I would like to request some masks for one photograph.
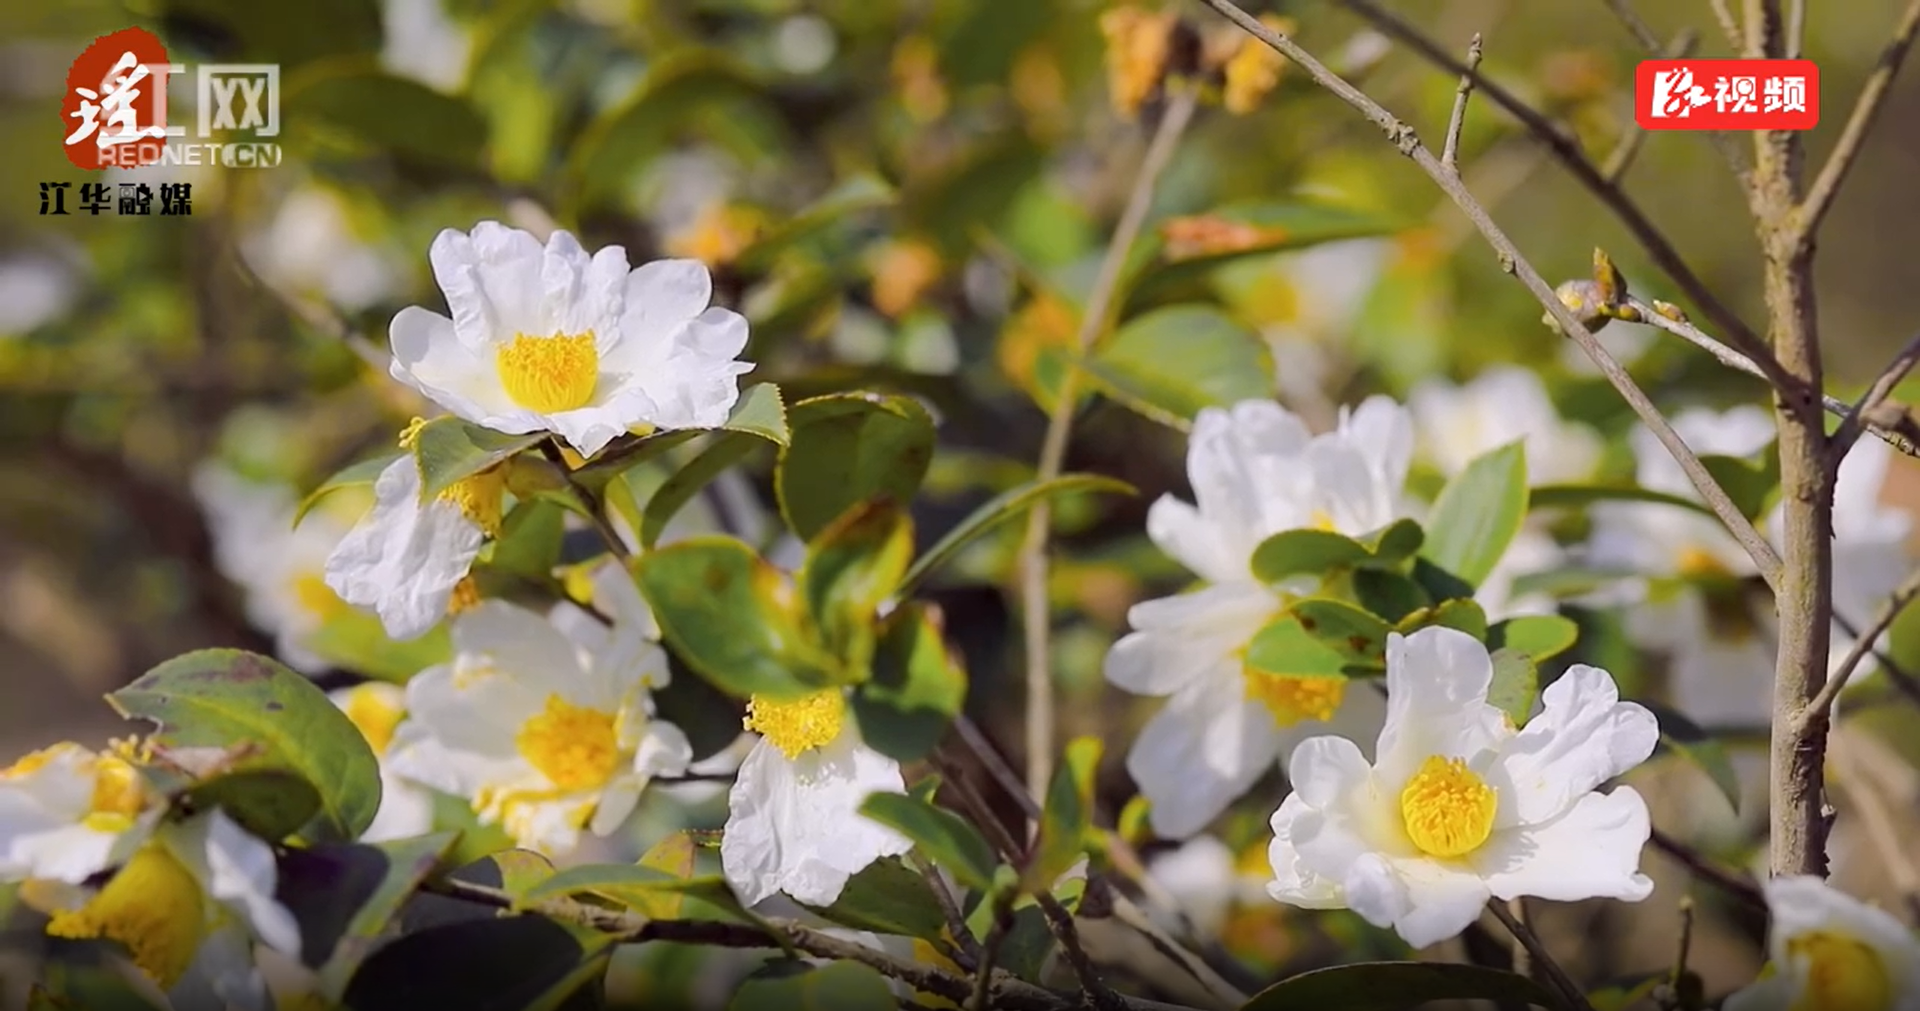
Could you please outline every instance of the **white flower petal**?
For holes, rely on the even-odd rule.
[[[557,694],[572,704],[604,710],[613,708],[619,698],[587,675],[573,642],[543,616],[503,600],[485,599],[453,622],[451,636],[456,653],[482,657],[536,699],[535,709],[550,694]]]
[[[1335,909],[1347,907],[1347,897],[1339,882],[1316,873],[1304,864],[1292,840],[1294,821],[1308,809],[1295,793],[1287,797],[1269,821],[1275,836],[1269,847],[1268,858],[1275,878],[1266,885],[1266,892],[1275,900],[1302,908],[1315,909]]]
[[[765,740],[754,746],[729,793],[729,815],[722,837],[721,856],[725,877],[749,906],[780,891],[808,905],[824,906],[836,901],[848,878],[881,857],[904,854],[912,848],[911,840],[856,813],[871,792],[905,792],[898,764],[861,745],[849,732],[833,744],[790,761]]]
[[[418,306],[407,306],[395,315],[388,328],[392,353],[389,375],[461,418],[476,423],[515,409],[503,390],[494,363],[486,356],[491,348],[477,348],[458,339],[453,320]]]
[[[1496,897],[1510,899],[1525,895],[1560,901],[1606,898],[1637,902],[1651,895],[1654,883],[1638,870],[1640,853],[1650,835],[1649,814],[1644,800],[1631,788],[1621,787],[1608,794],[1585,793],[1571,808],[1552,821],[1497,832],[1471,860]]]
[[[1150,505],[1146,521],[1146,531],[1150,540],[1166,554],[1200,577],[1218,583],[1243,581],[1249,577],[1250,555],[1246,554],[1245,538],[1230,535],[1193,505],[1167,493]]]
[[[1406,636],[1390,632],[1387,644],[1387,713],[1377,750],[1380,778],[1387,783],[1401,783],[1431,756],[1469,758],[1494,747],[1509,735],[1502,712],[1486,702],[1492,676],[1491,660],[1484,645],[1467,633],[1436,625]]]
[[[387,762],[383,762],[381,769],[382,798],[380,806],[373,821],[359,838],[362,843],[375,843],[421,836],[433,831],[433,796],[402,776]]]
[[[248,833],[218,808],[170,826],[165,837],[170,851],[202,881],[210,895],[238,913],[256,937],[276,950],[297,957],[300,953],[300,930],[290,911],[274,898],[278,877],[272,846]]]
[[[1261,585],[1244,582],[1209,586],[1190,593],[1141,602],[1128,609],[1128,618],[1135,631],[1116,642],[1104,661],[1105,678],[1123,690],[1142,695],[1168,695],[1225,665],[1238,668],[1238,654],[1278,609],[1282,601]]]
[[[243,924],[230,920],[211,930],[196,950],[187,975],[192,980],[201,981],[220,1002],[220,1006],[237,1011],[276,1011],[273,996],[256,963],[253,938]],[[190,980],[182,980],[182,986],[175,986],[171,1001],[177,1009],[199,1005],[190,992],[183,994]]]
[[[1288,776],[1296,794],[1306,806],[1319,809],[1335,806],[1350,792],[1369,788],[1373,770],[1357,744],[1343,737],[1319,736],[1301,742],[1294,750],[1288,765]]]
[[[454,503],[438,500],[420,505],[420,474],[411,455],[402,455],[385,468],[375,483],[376,503],[372,512],[349,532],[326,562],[326,584],[347,603],[376,610],[389,637],[404,641],[423,635],[443,618],[453,587],[466,575],[486,536]]]
[[[1506,777],[1497,827],[1515,824],[1536,824],[1560,815],[1604,782],[1648,760],[1659,740],[1659,725],[1652,713],[1640,705],[1620,700],[1617,687],[1609,672],[1586,665],[1574,665],[1542,692],[1542,709],[1520,733],[1504,744],[1496,764]]]
[[[1413,948],[1424,948],[1457,936],[1476,921],[1491,896],[1487,883],[1474,874],[1463,872],[1430,860],[1411,867],[1404,864],[1398,866],[1405,889],[1407,910],[1392,923],[1395,930]]]
[[[1207,677],[1176,694],[1144,726],[1128,754],[1125,766],[1149,804],[1149,820],[1157,835],[1178,840],[1198,833],[1276,764],[1284,743],[1271,714],[1259,704],[1243,698],[1236,677],[1222,685],[1222,679]]]
[[[598,404],[546,416],[540,425],[563,437],[574,450],[584,457],[592,457],[612,441],[642,423],[650,423],[662,413],[642,389],[627,388]]]
[[[1359,853],[1347,866],[1347,871],[1341,879],[1341,894],[1345,896],[1347,907],[1375,926],[1389,929],[1410,913],[1412,906],[1407,886],[1386,859],[1375,853]]]
[[[665,344],[676,338],[682,326],[692,321],[708,308],[711,297],[711,276],[707,267],[699,260],[682,258],[652,261],[635,268],[625,279],[625,314],[620,324],[626,340]]]

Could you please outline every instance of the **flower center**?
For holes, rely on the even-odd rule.
[[[1791,939],[1788,944],[1789,955],[1807,960],[1808,972],[1806,989],[1790,1011],[1824,1011],[1829,1008],[1850,1011],[1889,1011],[1894,1005],[1892,984],[1884,962],[1874,948],[1854,938],[1830,932],[1810,932]]]
[[[89,805],[89,812],[83,819],[83,824],[94,831],[104,833],[120,833],[131,829],[136,818],[145,806],[146,794],[144,779],[138,769],[123,759],[112,755],[100,755],[93,760],[94,783]]]
[[[439,494],[439,498],[454,504],[490,537],[498,537],[501,531],[505,480],[504,468],[495,467],[460,480]]]
[[[1263,705],[1269,710],[1278,726],[1287,727],[1308,720],[1323,722],[1330,720],[1343,700],[1347,679],[1343,677],[1299,677],[1271,674],[1247,666],[1243,673],[1246,697]]]
[[[556,693],[548,696],[544,711],[527,720],[516,736],[516,746],[523,757],[562,792],[573,792],[600,787],[612,778],[621,757],[614,714],[572,705]]]
[[[144,846],[79,910],[54,912],[45,930],[49,936],[72,939],[109,939],[126,947],[136,966],[162,988],[171,988],[186,971],[200,943],[205,922],[202,888],[185,866],[159,846]]]
[[[1466,766],[1464,760],[1430,756],[1404,788],[1399,799],[1406,833],[1417,848],[1432,857],[1451,858],[1468,854],[1485,842],[1491,834],[1497,803],[1497,793]]]
[[[481,601],[481,595],[476,581],[469,575],[456,583],[450,594],[447,611],[451,615],[459,615],[476,607]]]
[[[24,778],[40,770],[60,755],[77,748],[74,744],[63,742],[25,755],[0,772],[0,779],[10,780]]]
[[[351,688],[346,694],[342,710],[352,724],[358,729],[377,755],[384,754],[389,746],[395,731],[404,716],[403,693],[386,684],[378,682],[368,682]]]
[[[594,394],[599,372],[599,359],[593,331],[577,334],[558,334],[542,337],[518,332],[512,341],[499,347],[496,358],[496,369],[506,393],[516,405],[538,413],[551,414],[573,410],[587,405]]]
[[[773,701],[757,696],[750,698],[743,724],[746,729],[760,734],[790,759],[796,758],[806,751],[826,746],[837,738],[843,729],[846,710],[845,698],[838,690],[830,689],[792,701]]]
[[[290,582],[291,592],[298,606],[307,613],[324,621],[346,611],[348,607],[326,583],[323,574],[307,572],[295,576]]]
[[[1731,575],[1730,570],[1713,553],[1698,546],[1689,545],[1680,552],[1677,562],[1678,573],[1682,576],[1691,579],[1716,578],[1725,578]]]

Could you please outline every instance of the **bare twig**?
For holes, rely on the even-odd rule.
[[[1476,32],[1469,43],[1466,65],[1467,73],[1462,75],[1456,90],[1456,94],[1444,140],[1441,164],[1448,169],[1457,171],[1458,146],[1465,121],[1465,116],[1475,81],[1475,74],[1482,58],[1483,49],[1482,36]]]
[[[1489,907],[1522,946],[1534,965],[1539,969],[1549,986],[1553,988],[1572,1011],[1594,1011],[1581,988],[1565,972],[1530,927],[1510,910],[1507,904],[1496,899],[1489,903]]]
[[[1590,161],[1572,136],[1505,88],[1467,67],[1432,40],[1372,0],[1338,0],[1341,4],[1371,22],[1377,30],[1399,41],[1447,73],[1457,76],[1472,75],[1481,94],[1515,118],[1563,164],[1572,176],[1620,219],[1656,266],[1672,280],[1686,298],[1734,344],[1773,378],[1785,380],[1784,373],[1778,373],[1771,351],[1761,337],[1711,291],[1704,281],[1689,267],[1658,226],[1623,189],[1609,182],[1594,163]],[[1355,91],[1357,97],[1379,109],[1378,103]],[[1399,129],[1404,125],[1380,109]]]
[[[1628,321],[1643,323],[1679,337],[1706,351],[1723,364],[1765,381],[1765,377],[1757,366],[1743,355],[1700,330],[1690,322],[1660,302],[1650,304],[1630,296],[1624,304],[1638,316]],[[1869,415],[1863,418],[1862,428],[1871,432],[1890,446],[1906,455],[1920,457],[1920,443],[1897,429],[1877,421]],[[1844,419],[1855,411],[1855,406],[1830,395],[1822,394],[1822,406],[1828,414]]]
[[[1865,83],[1839,138],[1800,205],[1798,226],[1802,244],[1811,242],[1847,175],[1856,161],[1871,129],[1891,92],[1891,86],[1920,29],[1920,0],[1911,0],[1903,13],[1892,38],[1883,49],[1875,68]]]
[[[541,450],[546,457],[558,470],[571,490],[580,500],[594,527],[614,556],[623,559],[630,556],[630,550],[606,517],[604,503],[579,481],[564,457],[556,439],[548,439],[541,444]]]
[[[1903,665],[1876,646],[1870,653],[1880,670],[1899,693],[1904,696],[1911,705],[1920,706],[1920,680],[1905,669]],[[1856,639],[1861,635],[1861,629],[1846,616],[1836,611],[1834,620],[1844,633]]]
[[[1842,423],[1830,438],[1829,454],[1836,470],[1859,436],[1863,426],[1869,422],[1894,389],[1920,361],[1920,333],[1916,333],[1876,378],[1844,417]]]
[[[1525,943],[1516,934],[1511,954],[1512,970],[1517,974],[1530,977],[1534,975],[1531,956]],[[1531,927],[1523,897],[1517,897],[1505,903],[1505,908],[1513,917],[1515,921]]]
[[[1696,878],[1709,883],[1751,908],[1764,911],[1767,907],[1764,895],[1750,877],[1742,873],[1725,869],[1690,847],[1657,829],[1652,829],[1648,844],[1684,867]]]
[[[1080,983],[1090,1005],[1097,1011],[1122,1011],[1126,1006],[1124,1000],[1108,986],[1083,947],[1071,915],[1051,894],[1043,891],[1036,893],[1035,898],[1059,943],[1066,960]]]
[[[1744,34],[1726,0],[1708,0],[1716,21],[1720,27],[1731,49],[1737,54],[1744,49]]]
[[[1650,133],[1634,123],[1628,125],[1620,140],[1601,165],[1600,173],[1610,185],[1618,186],[1620,181],[1635,159]],[[1689,28],[1679,32],[1669,45],[1660,51],[1661,57],[1675,59],[1687,57],[1698,43],[1698,33]],[[1632,23],[1639,24],[1636,16]]]
[[[1026,702],[1027,792],[1043,797],[1051,775],[1054,719],[1047,548],[1051,519],[1050,505],[1042,500],[1031,509],[1020,554],[1027,697]],[[1086,304],[1076,339],[1077,353],[1089,349],[1105,327],[1127,256],[1144,224],[1158,179],[1167,165],[1198,104],[1198,88],[1169,81],[1168,100],[1101,263]],[[1062,378],[1049,419],[1037,469],[1037,480],[1045,481],[1060,475],[1082,382],[1082,370],[1075,365]]]
[[[1579,345],[1678,463],[1704,501],[1754,559],[1761,575],[1773,586],[1780,578],[1780,560],[1774,549],[1742,513],[1629,374],[1575,316],[1454,174],[1444,168],[1408,125],[1327,68],[1300,46],[1259,22],[1229,0],[1201,1],[1284,55],[1319,84],[1356,109],[1383,131],[1396,148],[1415,162],[1465,213],[1496,253],[1503,270],[1516,276],[1535,296],[1559,330]],[[1353,5],[1365,0],[1342,0]]]
[[[1920,591],[1920,570],[1916,570],[1895,590],[1856,638],[1846,654],[1827,676],[1826,681],[1801,717],[1801,731],[1805,732],[1828,719],[1834,702],[1853,674],[1873,651],[1879,638]]]
[[[912,861],[928,885],[941,909],[948,933],[959,955],[955,960],[962,969],[973,971],[984,963],[983,948],[971,930],[953,894],[932,863],[916,850],[911,856]]]

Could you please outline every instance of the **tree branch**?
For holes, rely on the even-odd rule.
[[[1755,883],[1745,874],[1723,868],[1690,847],[1657,829],[1652,829],[1648,841],[1652,847],[1677,862],[1696,878],[1708,882],[1749,907],[1763,911],[1768,908],[1764,895]]]
[[[1920,361],[1920,333],[1916,333],[1890,363],[1886,366],[1860,398],[1844,416],[1842,423],[1830,438],[1831,465],[1837,470],[1859,436],[1863,427],[1871,424],[1875,414],[1894,389]]]
[[[1883,49],[1875,68],[1866,81],[1838,140],[1800,205],[1797,226],[1799,244],[1811,243],[1846,177],[1857,160],[1867,137],[1891,92],[1893,82],[1920,29],[1920,0],[1910,0],[1899,21],[1892,38]]]
[[[1709,4],[1729,46],[1737,54],[1744,49],[1744,34],[1726,0],[1709,0]]]
[[[1516,119],[1551,151],[1572,176],[1616,215],[1644,249],[1649,258],[1722,333],[1773,378],[1784,379],[1764,341],[1694,273],[1660,229],[1622,188],[1608,181],[1566,132],[1500,85],[1467,68],[1444,49],[1398,17],[1371,0],[1337,0],[1341,4],[1372,23],[1377,30],[1400,41],[1427,60],[1453,76],[1473,75],[1479,92]],[[1378,109],[1378,104],[1355,90],[1355,96]],[[1395,118],[1394,128],[1405,129]]]
[[[1848,651],[1828,675],[1826,681],[1801,717],[1800,733],[1812,732],[1815,725],[1828,720],[1833,704],[1855,671],[1859,669],[1866,657],[1874,652],[1876,642],[1905,608],[1920,592],[1920,570],[1916,570],[1892,593],[1865,628],[1861,629]]]
[[[1600,167],[1600,173],[1609,185],[1618,186],[1647,139],[1649,131],[1642,129],[1636,123],[1629,125],[1619,142]],[[1677,59],[1690,55],[1698,42],[1698,33],[1689,28],[1679,32],[1668,46],[1658,50],[1662,58]],[[1613,0],[1630,18],[1631,14],[1620,0]],[[1709,132],[1708,137],[1716,139],[1716,147],[1723,146],[1717,142],[1719,134]],[[1632,23],[1641,24],[1635,16]]]
[[[1049,562],[1047,550],[1051,519],[1051,505],[1043,500],[1032,507],[1019,555],[1025,635],[1027,790],[1035,796],[1044,795],[1051,773],[1054,714],[1050,649]],[[1145,222],[1158,178],[1167,165],[1198,104],[1198,87],[1169,81],[1169,98],[1104,256],[1086,304],[1076,340],[1077,353],[1088,351],[1105,327],[1127,256]],[[1059,476],[1063,465],[1083,375],[1076,358],[1059,385],[1044,437],[1036,480],[1043,482]]]
[[[1495,899],[1487,906],[1523,947],[1533,963],[1546,978],[1547,983],[1561,996],[1567,1007],[1573,1011],[1594,1011],[1581,988],[1565,972],[1530,927],[1510,910],[1505,902]]]
[[[1465,66],[1466,72],[1461,76],[1447,129],[1445,133],[1441,163],[1444,167],[1457,172],[1458,147],[1468,105],[1475,83],[1475,75],[1482,58],[1483,49],[1482,36],[1475,32],[1470,41]]]

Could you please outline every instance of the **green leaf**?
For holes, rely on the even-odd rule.
[[[1495,649],[1491,654],[1493,674],[1487,701],[1502,710],[1516,727],[1524,726],[1530,716],[1540,688],[1538,668],[1534,660],[1524,653],[1511,648]]]
[[[1109,396],[1148,417],[1175,427],[1186,427],[1202,408],[1271,396],[1274,366],[1269,348],[1260,337],[1212,305],[1190,304],[1156,309],[1126,322],[1099,345],[1085,364],[1088,372]]]
[[[385,73],[371,57],[337,59],[315,64],[288,79],[282,112],[290,140],[302,147],[344,139],[356,146],[371,148],[415,164],[477,170],[487,138],[487,121],[464,99],[442,93],[419,82]]]
[[[1354,571],[1352,577],[1352,590],[1357,601],[1371,613],[1388,622],[1398,623],[1409,614],[1432,605],[1432,599],[1419,583],[1407,575],[1386,569],[1361,568]]]
[[[643,554],[634,561],[637,581],[668,642],[692,668],[723,691],[740,698],[756,695],[787,701],[843,680],[838,662],[816,642],[800,612],[789,577],[738,540],[715,535],[690,538]]]
[[[1092,826],[1096,770],[1104,747],[1100,737],[1082,736],[1069,742],[1050,783],[1042,813],[1034,851],[1022,879],[1022,891],[1029,893],[1051,890],[1056,880],[1087,853],[1087,838]]]
[[[1524,445],[1517,440],[1474,459],[1440,493],[1426,527],[1426,538],[1420,556],[1476,588],[1494,569],[1523,522],[1528,502]]]
[[[1776,439],[1754,455],[1743,457],[1710,454],[1701,456],[1701,462],[1745,517],[1751,520],[1759,518],[1780,486],[1779,458]]]
[[[919,797],[880,791],[868,796],[859,809],[861,815],[896,830],[911,840],[926,857],[949,872],[962,887],[983,890],[991,886],[997,862],[992,848],[974,827],[965,820]]]
[[[1680,713],[1655,703],[1640,702],[1656,716],[1660,731],[1658,751],[1677,755],[1705,773],[1736,811],[1740,804],[1739,782],[1725,748],[1719,740]]]
[[[1242,1007],[1244,1011],[1404,1011],[1438,1000],[1482,1000],[1528,1004],[1551,1009],[1564,1008],[1556,996],[1531,979],[1511,972],[1466,964],[1410,961],[1357,963],[1309,971],[1284,980],[1258,993]]]
[[[1251,573],[1258,579],[1269,584],[1278,583],[1295,576],[1320,576],[1358,565],[1374,557],[1368,548],[1356,540],[1335,532],[1309,528],[1281,531],[1265,539],[1256,549],[1251,560]]]
[[[48,938],[45,957],[34,966],[35,978],[30,981],[29,1011],[158,1011],[174,1006],[150,979],[125,956],[117,945],[104,941],[72,941]]]
[[[647,501],[642,511],[639,536],[643,551],[654,547],[670,522],[681,509],[722,473],[743,459],[761,443],[753,437],[736,433],[728,433],[718,437],[695,457],[671,475]]]
[[[938,899],[924,876],[897,858],[887,857],[875,861],[851,878],[831,907],[807,907],[820,916],[839,925],[878,934],[938,940],[945,928],[946,920]]]
[[[259,768],[218,774],[204,780],[186,792],[185,800],[196,809],[221,808],[246,829],[264,839],[280,840],[298,831],[320,811],[322,802],[318,787],[297,773],[277,768]]]
[[[728,418],[720,427],[723,431],[754,435],[781,447],[789,445],[791,439],[787,411],[780,388],[772,382],[761,382],[743,389]]]
[[[549,579],[560,560],[565,532],[565,510],[550,500],[533,499],[520,501],[504,517],[500,534],[492,544],[487,556],[488,567],[526,579],[540,581]]]
[[[520,1011],[569,978],[591,957],[579,938],[557,922],[538,916],[490,917],[440,924],[393,939],[367,958],[346,989],[342,1003],[356,1011],[411,1011],[420,1007],[420,995],[431,994],[438,1005],[472,1011]]]
[[[1137,490],[1124,482],[1094,474],[1069,474],[1045,481],[1031,481],[1001,493],[977,508],[940,539],[915,561],[902,580],[899,593],[904,596],[914,591],[932,572],[955,556],[961,549],[1000,524],[1022,514],[1043,501],[1084,492],[1096,492],[1135,495]]]
[[[1518,616],[1498,623],[1489,628],[1487,642],[1491,649],[1506,647],[1527,655],[1536,663],[1543,662],[1571,648],[1578,641],[1579,627],[1573,620],[1557,614]]]
[[[1197,297],[1207,294],[1202,281],[1219,266],[1243,258],[1308,247],[1329,241],[1389,234],[1402,226],[1381,216],[1332,205],[1262,202],[1221,207],[1206,216],[1226,225],[1248,226],[1253,233],[1249,242],[1235,247],[1178,256],[1164,255],[1139,274],[1129,289],[1126,314],[1179,297]],[[1149,238],[1155,251],[1163,251],[1166,244],[1163,232]]]
[[[1599,569],[1568,566],[1538,573],[1530,573],[1516,577],[1512,582],[1509,597],[1516,599],[1538,594],[1561,598],[1580,596],[1608,586],[1620,580],[1633,577],[1638,574],[1628,569]]]
[[[810,540],[805,561],[795,577],[810,615],[822,632],[827,650],[862,668],[872,652],[878,607],[894,593],[913,556],[912,522],[906,512],[889,499],[874,499],[854,505]]]
[[[233,770],[280,769],[298,776],[317,790],[322,807],[314,823],[301,831],[312,841],[352,841],[371,824],[381,801],[378,763],[365,738],[314,683],[266,657],[230,648],[190,652],[158,666],[106,699],[124,717],[150,720],[159,725],[152,741],[168,747],[232,747],[249,741],[260,750]],[[239,821],[244,812],[229,811]]]
[[[499,433],[452,416],[443,416],[426,422],[417,433],[412,446],[422,477],[421,501],[429,501],[461,480],[501,463],[514,455],[535,445],[545,438],[544,433],[513,435]]]
[[[1489,625],[1483,608],[1470,598],[1455,598],[1443,601],[1434,607],[1411,613],[1397,624],[1395,630],[1405,635],[1423,628],[1435,626],[1451,628],[1465,632],[1484,642],[1489,634]]]
[[[1437,602],[1471,598],[1475,592],[1475,587],[1454,574],[1423,557],[1415,557],[1411,572],[1413,579],[1431,599]]]
[[[931,463],[935,434],[932,420],[918,402],[908,397],[868,393],[848,393],[813,398],[795,404],[790,413],[792,440],[782,453],[775,472],[775,489],[782,514],[795,534],[808,542],[856,503],[884,496],[903,503],[911,501]]]
[[[892,206],[898,200],[898,194],[887,182],[874,175],[863,173],[841,181],[828,192],[762,236],[737,258],[736,267],[743,271],[758,273],[770,267],[779,254],[812,236],[851,216]]]
[[[1413,556],[1425,543],[1425,532],[1420,523],[1410,518],[1402,518],[1374,532],[1357,539],[1374,557],[1370,560],[1376,564],[1391,564]]]
[[[693,836],[685,830],[671,833],[651,848],[638,860],[639,866],[651,869],[681,880],[694,880],[697,852]],[[638,900],[633,907],[637,912],[654,919],[673,919],[681,916],[685,896],[683,892],[662,890],[646,891],[634,896]]]
[[[404,454],[388,453],[356,462],[343,468],[324,480],[304,497],[296,508],[291,524],[297,527],[305,516],[321,501],[333,493],[353,487],[371,487],[387,466]]]
[[[401,684],[425,668],[448,661],[452,654],[451,638],[444,624],[438,625],[422,636],[403,642],[396,642],[387,636],[378,618],[370,613],[349,608],[327,618],[319,628],[305,638],[302,644],[326,661],[342,669],[371,678]]]
[[[1356,606],[1332,598],[1315,597],[1298,600],[1288,610],[1303,631],[1340,655],[1347,664],[1376,670],[1384,667],[1386,637],[1394,628],[1386,621]]]
[[[533,908],[540,902],[588,893],[644,915],[650,910],[659,910],[667,900],[676,898],[682,903],[693,902],[697,909],[696,918],[714,917],[757,924],[759,918],[741,905],[723,878],[716,875],[687,876],[642,864],[614,864],[606,865],[581,865],[562,870],[516,894],[516,904],[523,909]]]
[[[303,963],[317,969],[321,994],[338,1001],[360,965],[386,940],[389,929],[415,891],[449,853],[458,837],[453,832],[440,833],[378,844],[330,845],[291,849],[280,857],[276,898],[289,908],[300,927]]]
[[[1348,661],[1342,652],[1326,644],[1305,628],[1299,618],[1290,613],[1283,613],[1261,629],[1248,644],[1243,662],[1249,670],[1272,677],[1291,678],[1344,677]]]
[[[885,978],[876,970],[858,962],[834,961],[818,967],[804,962],[773,963],[752,975],[739,986],[727,1006],[727,1011],[896,1011],[898,1006]]]
[[[1669,505],[1688,509],[1707,515],[1712,515],[1711,510],[1698,500],[1631,485],[1571,484],[1538,485],[1529,490],[1529,510],[1556,508],[1578,510],[1603,502],[1639,502]]]
[[[932,751],[965,703],[969,677],[958,655],[945,643],[939,610],[932,604],[908,602],[889,615],[873,657],[871,678],[854,692],[851,706],[866,745],[900,762],[919,761]]]
[[[229,62],[251,60],[278,63],[284,72],[318,58],[378,53],[382,38],[381,7],[373,0],[346,0],[338,5],[293,7],[283,10],[264,8],[247,0],[165,0],[151,14],[169,25],[169,38],[218,36],[230,47],[222,53]]]

